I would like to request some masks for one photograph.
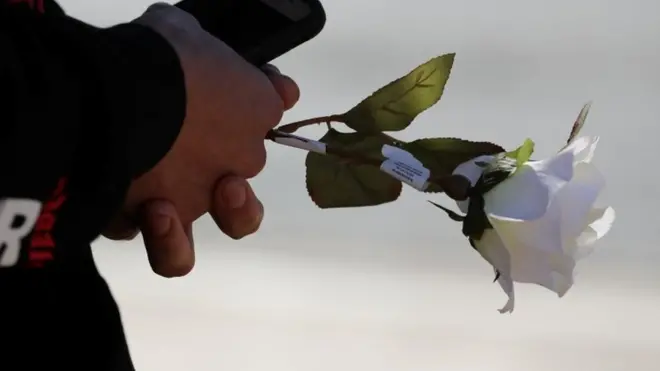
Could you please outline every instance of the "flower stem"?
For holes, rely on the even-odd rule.
[[[313,140],[311,140],[288,133],[283,133],[278,129],[269,131],[265,139],[281,144],[317,153],[323,155],[330,155],[339,158],[346,163],[372,166],[379,170],[384,160],[377,156],[370,156],[358,151],[348,149],[333,145],[329,143],[323,143]],[[431,176],[428,182],[437,185],[448,196],[455,200],[466,200],[471,185],[469,180],[460,175],[444,175],[440,176]],[[281,140],[286,138],[286,141]]]
[[[471,185],[470,181],[462,175],[449,174],[451,175],[433,176],[430,177],[429,182],[440,187],[447,196],[457,201],[462,201],[467,199],[468,191]],[[329,146],[325,149],[327,154],[336,156],[347,162],[356,164],[372,166],[379,169],[382,164],[382,160],[366,156],[358,152],[348,151],[344,149],[331,146]]]
[[[319,124],[325,123],[329,125],[332,122],[343,122],[343,115],[331,115],[329,116],[325,116],[317,117],[295,122],[284,125],[277,128],[278,131],[291,134],[303,127]]]

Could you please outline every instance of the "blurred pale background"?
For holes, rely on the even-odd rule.
[[[276,61],[281,70],[297,78],[303,93],[299,106],[286,115],[285,121],[341,112],[375,89],[435,55],[457,51],[455,66],[442,102],[422,116],[402,137],[451,136],[494,141],[511,148],[530,136],[536,141],[538,156],[550,154],[562,144],[583,102],[595,101],[585,132],[602,136],[596,160],[610,182],[603,199],[616,207],[618,220],[593,257],[581,263],[575,286],[563,300],[539,287],[519,285],[516,310],[511,316],[496,313],[507,298],[493,282],[492,270],[465,242],[457,225],[426,203],[426,197],[408,189],[398,203],[369,209],[321,211],[307,198],[304,186],[304,152],[269,144],[269,165],[253,183],[268,212],[260,233],[237,243],[225,237],[205,218],[196,225],[198,264],[191,276],[171,281],[152,275],[139,242],[119,244],[101,240],[95,246],[96,259],[120,303],[135,363],[139,370],[326,371],[555,371],[647,371],[660,369],[660,307],[658,201],[657,140],[660,132],[660,3],[649,0],[325,0],[329,24],[318,38]],[[128,20],[147,7],[149,0],[62,0],[69,12],[101,26]],[[307,129],[303,134],[318,137],[322,129]]]

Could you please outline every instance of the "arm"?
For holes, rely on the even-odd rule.
[[[20,7],[0,5],[0,219],[0,237],[8,240],[4,249],[0,251],[0,268],[19,267],[28,261],[27,251],[21,251],[17,261],[17,252],[25,249],[26,239],[37,223],[38,215],[57,203],[58,190],[63,194],[63,187],[67,187],[67,200],[75,200],[88,206],[81,211],[89,210],[90,203],[96,206],[93,215],[86,215],[80,234],[95,238],[103,224],[119,206],[130,181],[153,167],[165,154],[176,139],[185,114],[185,86],[179,61],[173,49],[159,34],[141,25],[125,24],[106,29],[98,29],[63,15],[41,15]],[[14,215],[24,216],[23,229],[12,227]],[[66,215],[77,215],[74,209]],[[57,220],[63,226],[68,220]]]
[[[128,24],[100,30],[61,14],[38,14],[23,6],[7,6],[0,0],[0,317],[1,369],[53,367],[98,370],[132,370],[118,311],[107,286],[96,270],[89,245],[122,202],[130,181],[153,167],[168,150],[178,135],[185,113],[186,98],[183,76],[177,55],[160,35],[143,26]]]

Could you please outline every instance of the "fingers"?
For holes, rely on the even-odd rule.
[[[269,78],[273,86],[281,98],[284,104],[284,109],[287,110],[291,109],[298,101],[300,96],[300,91],[298,85],[289,77],[280,73],[279,69],[272,65],[267,65],[261,68]]]
[[[156,2],[148,7],[146,11],[147,12],[151,12],[166,9],[167,9],[173,6],[172,5],[168,3],[162,2]]]
[[[170,202],[162,200],[153,200],[146,203],[140,211],[139,222],[150,265],[155,273],[165,277],[179,277],[188,274],[194,266],[195,261],[194,246],[192,235],[191,225],[183,226],[175,208]]]
[[[173,204],[165,200],[151,200],[142,205],[138,214],[138,226],[118,226],[115,231],[106,232],[106,235],[119,239],[125,239],[136,234],[139,228],[142,234],[150,265],[153,271],[157,274],[167,278],[185,276],[193,269],[195,262],[194,243],[191,225],[183,225]],[[264,216],[264,208],[245,179],[235,176],[227,176],[218,182],[213,192],[213,200],[210,213],[217,225],[225,234],[234,239],[240,239],[257,231]]]
[[[139,234],[139,230],[134,224],[130,223],[129,219],[122,215],[117,215],[104,230],[102,234],[105,237],[111,240],[131,240]]]
[[[262,204],[257,198],[249,184],[245,179],[235,176],[227,176],[219,181],[214,190],[212,203],[210,213],[218,227],[228,236],[234,239],[240,239],[257,231],[262,221],[264,214],[264,209]]]

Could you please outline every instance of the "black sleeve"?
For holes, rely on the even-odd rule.
[[[150,169],[167,153],[177,136],[185,115],[185,85],[178,57],[169,43],[153,30],[134,24],[124,24],[106,29],[98,29],[63,15],[39,14],[20,7],[0,5],[0,199],[30,199],[45,203],[66,181],[70,198],[75,198],[74,191],[86,197],[88,215],[79,233],[93,239],[100,231],[99,223],[105,222],[119,205],[130,180]],[[114,200],[112,206],[106,200]]]
[[[117,308],[104,281],[97,272],[89,245],[120,206],[130,181],[154,166],[167,152],[177,137],[185,115],[185,84],[178,57],[170,45],[157,33],[143,26],[126,24],[100,30],[61,14],[39,14],[21,6],[9,6],[0,0],[0,369],[8,371],[51,368],[99,370],[132,370]]]

